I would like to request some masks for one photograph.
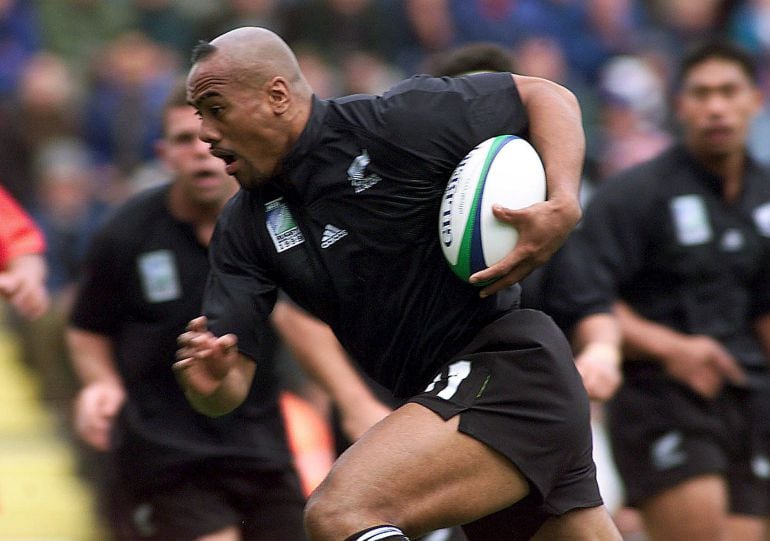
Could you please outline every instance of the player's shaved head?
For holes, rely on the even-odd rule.
[[[303,76],[294,53],[278,35],[264,28],[244,27],[227,32],[208,43],[202,42],[193,51],[193,64],[188,76],[186,88],[188,102],[195,107],[201,118],[200,138],[210,144],[211,152],[226,161],[228,174],[235,175],[243,186],[255,186],[273,177],[306,125],[312,108],[312,90]]]
[[[200,42],[193,51],[192,60],[193,65],[205,62],[217,64],[218,73],[232,81],[244,84],[259,86],[276,76],[283,77],[295,92],[305,93],[309,92],[295,55],[288,45],[275,33],[264,28],[254,27],[241,27],[233,30],[219,36],[210,42]]]

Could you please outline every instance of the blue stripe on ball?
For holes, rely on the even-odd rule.
[[[474,202],[474,212],[469,266],[471,275],[488,267],[483,251],[483,247],[481,237],[482,233],[480,208],[481,206],[481,199],[489,170],[492,162],[503,147],[510,141],[518,138],[517,136],[509,135],[497,137],[486,158],[484,167],[476,194],[478,200]]]

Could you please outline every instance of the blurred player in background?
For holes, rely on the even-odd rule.
[[[626,346],[625,382],[608,409],[608,425],[616,463],[625,484],[628,501],[641,510],[649,536],[654,541],[683,539],[753,541],[765,539],[765,521],[770,511],[770,378],[768,371],[770,345],[770,173],[755,163],[745,150],[748,127],[761,106],[754,59],[728,42],[711,42],[693,49],[683,58],[676,87],[676,113],[682,129],[681,142],[656,158],[607,180],[590,201],[579,234],[583,237],[606,270],[612,295],[623,300],[616,306]]]
[[[91,246],[67,336],[72,358],[83,385],[76,403],[75,422],[77,433],[95,449],[110,452],[99,500],[104,505],[110,527],[117,539],[194,540],[218,541],[245,540],[305,540],[302,523],[303,498],[287,444],[278,398],[279,386],[272,365],[276,339],[268,329],[258,352],[258,375],[243,405],[235,412],[213,420],[192,410],[172,372],[177,337],[191,317],[198,314],[209,266],[207,247],[219,212],[239,186],[225,173],[222,161],[208,154],[208,146],[196,137],[201,123],[186,101],[183,85],[171,95],[164,112],[164,134],[157,151],[174,177],[169,184],[143,192],[118,209]]]

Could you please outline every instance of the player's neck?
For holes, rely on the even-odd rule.
[[[189,224],[195,229],[197,238],[202,244],[207,246],[217,220],[219,213],[224,205],[225,201],[214,202],[207,204],[194,201],[187,197],[178,186],[173,185],[169,195],[169,210],[173,217],[178,220]]]
[[[722,155],[711,155],[693,152],[706,169],[721,179],[722,193],[722,197],[726,202],[731,203],[735,201],[741,194],[743,187],[743,176],[746,164],[746,152],[742,149],[739,151],[732,152]]]

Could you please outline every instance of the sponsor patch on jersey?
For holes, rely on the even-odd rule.
[[[677,239],[681,245],[687,246],[707,243],[713,238],[713,234],[710,222],[704,201],[699,195],[684,195],[673,198],[670,202],[670,207],[676,232]]]
[[[770,203],[766,203],[755,208],[752,214],[756,226],[760,234],[767,237],[770,237]]]
[[[348,179],[354,189],[354,193],[359,193],[373,186],[381,181],[381,176],[374,174],[365,175],[366,169],[370,163],[370,158],[366,149],[363,149],[361,154],[354,159],[347,171]]]
[[[157,250],[140,254],[138,258],[138,269],[144,295],[146,300],[151,303],[165,302],[177,299],[181,296],[181,288],[178,271],[174,255],[170,250]]]
[[[297,225],[282,197],[280,197],[265,204],[265,216],[267,229],[278,253],[285,251],[304,242],[304,238],[301,231]]]

